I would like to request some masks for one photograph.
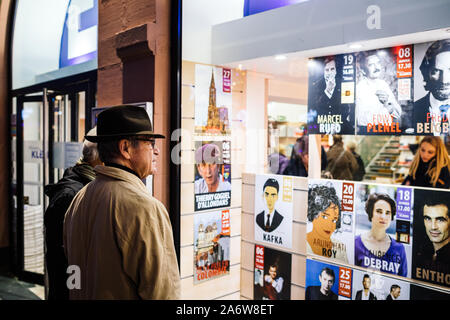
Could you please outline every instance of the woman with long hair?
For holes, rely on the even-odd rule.
[[[440,188],[450,188],[450,160],[445,146],[440,137],[428,136],[421,141],[417,152],[414,157],[408,174],[403,183],[405,185]]]

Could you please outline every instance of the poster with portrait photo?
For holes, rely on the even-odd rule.
[[[355,102],[356,114],[357,134],[362,135],[390,135],[411,134],[414,132],[412,120],[413,96],[412,97],[413,87],[413,52],[412,45],[401,46],[360,52],[356,53],[356,97]]]
[[[316,180],[310,179],[308,186],[308,204],[306,245],[308,254],[314,254],[346,263],[353,263],[354,229],[354,193],[355,187],[354,183],[350,183],[330,180]]]
[[[290,254],[255,244],[254,280],[254,300],[290,300],[291,284],[291,280],[292,258]]]
[[[310,259],[306,259],[306,263],[305,300],[350,300],[352,293],[352,269],[350,268],[343,267],[332,264]]]
[[[201,283],[230,273],[230,215],[229,210],[222,210],[196,214],[194,216],[194,284]]]
[[[404,277],[411,277],[411,259],[413,238],[412,231],[414,200],[414,190],[409,187],[397,187],[393,186],[358,183],[356,187],[355,202],[355,233],[354,256],[354,264],[358,266],[376,270]]]
[[[292,248],[293,192],[293,178],[288,176],[274,175],[255,175],[255,220],[254,226],[255,234],[255,240],[261,242],[279,246],[286,248]]]
[[[231,69],[198,64],[195,67],[195,132],[201,134],[226,135],[231,134],[232,100],[232,73]]]
[[[195,211],[227,207],[231,205],[231,142],[228,140],[220,141],[195,141],[195,163],[194,200]]]
[[[450,205],[450,192],[445,190],[414,188],[414,195],[415,200],[414,213],[413,261],[412,274],[412,278],[423,281],[447,287],[450,287],[450,217],[449,213]]]
[[[437,136],[442,135],[449,136],[450,98],[450,80],[448,75],[450,67],[450,39],[445,39],[432,42],[422,43],[414,45],[414,102],[413,123],[416,135],[433,135]]]
[[[389,277],[376,273],[368,271],[364,271],[353,269],[353,281],[352,300],[389,300],[393,301],[402,300],[410,300],[410,286],[409,282],[400,280],[393,277]]]
[[[308,63],[308,112],[307,117],[308,133],[315,134],[354,134],[355,130],[354,124],[355,114],[354,110],[355,92],[355,59],[354,54],[346,54],[315,58],[311,58]]]

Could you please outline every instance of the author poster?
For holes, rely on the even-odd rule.
[[[428,287],[408,281],[401,280],[396,277],[370,271],[344,267],[334,264],[310,259],[306,259],[306,281],[305,300],[359,300],[382,301],[419,300],[448,300],[450,297],[450,292],[435,288]]]
[[[413,67],[413,45],[408,45],[360,52],[356,53],[356,112],[357,134],[364,135],[369,135],[373,134],[380,135],[389,135],[405,133],[413,133],[412,113],[413,101],[412,93]]]
[[[415,131],[417,135],[449,135],[450,97],[450,39],[436,41],[418,44],[414,45],[414,70],[415,74],[414,89],[414,119]]]
[[[405,277],[411,277],[412,235],[413,208],[414,192],[412,188],[381,185],[356,184],[356,191],[355,216],[356,220],[355,227],[354,265]]]
[[[352,269],[309,259],[306,259],[306,281],[305,300],[350,300],[352,293]]]
[[[292,248],[292,239],[293,199],[293,181],[292,177],[277,175],[255,175],[255,221],[254,225],[255,235],[255,240],[261,242],[288,248]]]
[[[255,245],[254,283],[254,300],[290,300],[291,282],[292,259],[290,254],[265,247],[259,245]]]
[[[413,268],[412,274],[412,278],[423,281],[443,286],[450,287],[450,216],[449,212],[450,208],[450,195],[448,191],[429,190],[416,188],[414,192],[415,203],[414,210]]]
[[[355,55],[351,54],[329,56],[310,59],[308,63],[309,82],[308,91],[308,112],[307,116],[308,128],[308,132],[312,134],[354,134],[355,130],[354,124],[355,80]]]
[[[195,132],[201,134],[226,135],[231,134],[231,124],[232,92],[231,88],[232,84],[232,74],[231,69],[210,66],[206,65],[196,64],[195,67]]]
[[[195,160],[195,180],[194,184],[195,202],[195,211],[227,207],[231,204],[231,142],[227,140],[225,141],[196,141]]]
[[[410,283],[392,277],[388,277],[375,273],[367,271],[355,270],[353,272],[353,278],[352,285],[353,283],[352,298],[354,300],[386,300],[390,301],[405,300],[410,300]]]
[[[324,180],[309,180],[308,197],[307,230],[306,241],[307,253],[321,256],[346,263],[353,263],[353,257],[354,201],[355,185],[352,183]]]
[[[206,213],[202,213],[194,215],[194,284],[199,283],[229,274],[230,270],[230,217],[229,210],[215,211]]]

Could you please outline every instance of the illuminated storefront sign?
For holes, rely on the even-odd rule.
[[[247,16],[274,9],[294,4],[307,1],[309,0],[245,0],[244,7],[244,16]]]
[[[67,9],[66,17],[61,42],[60,58],[59,67],[61,68],[72,65],[77,64],[96,58],[97,54],[97,43],[98,7],[98,0],[71,0]]]
[[[13,89],[22,88],[37,84],[96,69],[97,65],[98,9],[98,0],[53,0],[25,1],[16,2],[12,48],[13,80]]]

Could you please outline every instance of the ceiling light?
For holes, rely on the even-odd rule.
[[[362,44],[357,43],[353,43],[348,45],[350,49],[361,49],[363,47]]]
[[[288,58],[284,55],[276,55],[275,58],[275,60],[284,60]]]

